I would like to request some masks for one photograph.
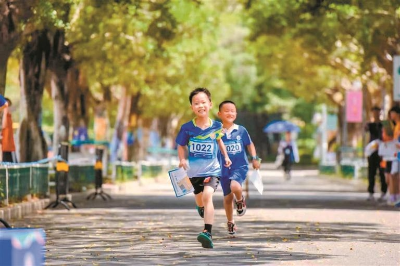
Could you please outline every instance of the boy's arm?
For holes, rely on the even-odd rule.
[[[186,171],[189,168],[188,165],[186,158],[186,155],[187,147],[185,146],[178,145],[177,149],[178,153],[179,163],[179,167],[183,167]]]
[[[227,151],[225,145],[222,140],[221,138],[216,140],[218,141],[217,142],[219,146],[219,148],[223,157],[224,157],[225,163],[224,167],[229,167],[233,164],[232,163],[227,153]]]
[[[255,147],[253,143],[252,143],[248,145],[247,144],[247,148],[252,160],[252,164],[254,169],[259,169],[260,167],[260,165],[261,159],[257,156]]]

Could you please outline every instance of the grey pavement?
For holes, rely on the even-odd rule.
[[[105,191],[112,192],[113,201],[104,201],[100,198],[88,202],[82,194],[73,195],[73,200],[79,207],[70,211],[60,208],[42,211],[10,222],[15,227],[31,226],[44,228],[47,235],[46,254],[46,265],[228,265],[400,265],[400,212],[396,209],[375,203],[366,202],[365,182],[358,180],[348,180],[318,175],[317,170],[295,170],[291,181],[285,181],[282,172],[265,167],[262,173],[264,184],[264,194],[260,195],[250,183],[249,188],[248,210],[244,217],[234,217],[239,228],[235,238],[228,236],[226,229],[226,220],[222,206],[222,193],[220,188],[215,194],[214,201],[216,207],[215,222],[213,228],[214,249],[202,249],[195,236],[203,229],[203,222],[196,212],[193,196],[189,195],[182,198],[176,198],[167,177],[158,178],[156,183],[153,179],[144,179],[141,185],[136,181],[116,186],[105,185]]]

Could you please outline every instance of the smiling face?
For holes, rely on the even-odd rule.
[[[201,92],[193,96],[192,101],[191,107],[195,115],[200,118],[208,117],[209,112],[210,108],[211,110],[212,104],[208,97],[205,93]]]
[[[230,124],[234,123],[235,120],[237,115],[236,107],[234,104],[230,103],[226,103],[222,105],[219,112],[218,113],[219,118],[221,119],[223,123],[227,123]]]

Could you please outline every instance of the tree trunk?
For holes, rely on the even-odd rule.
[[[42,100],[47,66],[48,66],[48,57],[50,49],[50,44],[48,40],[46,31],[35,31],[31,36],[31,40],[27,43],[23,49],[23,55],[20,70],[21,96],[20,109],[21,107],[20,118],[20,127],[18,131],[18,135],[19,143],[18,148],[19,160],[22,162],[29,162],[39,160],[47,157],[47,149],[45,140],[41,128]]]
[[[268,138],[266,133],[263,132],[263,129],[267,123],[265,122],[268,121],[268,115],[266,114],[254,114],[255,134],[254,139],[254,143],[257,148],[257,152],[258,156],[262,158],[266,158],[268,154],[271,154],[271,146]]]
[[[11,53],[10,51],[5,51],[4,46],[3,48],[1,43],[0,45],[0,93],[1,95],[5,95],[6,76],[7,72],[7,65],[8,59]]]
[[[139,121],[141,113],[139,109],[139,102],[141,97],[141,93],[139,92],[131,96],[130,103],[129,117],[128,126],[128,130],[134,137],[134,141],[132,145],[127,145],[127,160],[130,161],[137,161],[141,158],[139,156],[142,143],[139,140],[140,135],[139,137],[140,132],[139,125],[138,121]]]
[[[5,95],[5,90],[7,69],[7,65],[8,59],[12,52],[16,47],[21,37],[22,33],[19,27],[18,28],[18,23],[24,22],[33,15],[31,9],[33,4],[33,0],[27,0],[21,5],[14,3],[10,1],[0,1],[0,94]]]
[[[124,86],[119,100],[117,117],[115,123],[113,136],[111,141],[110,150],[110,161],[111,163],[116,161],[119,157],[120,146],[123,140],[123,138],[125,130],[125,123],[127,120],[127,115],[129,106],[130,107],[129,103],[130,99],[127,95],[127,90]]]
[[[181,117],[181,115],[177,115],[173,114],[168,116],[162,117],[159,118],[159,127],[161,142],[161,146],[170,149],[174,149],[175,145],[175,141],[178,124]]]
[[[250,111],[243,111],[238,114],[238,117],[236,123],[240,124],[246,128],[256,148],[258,156],[262,158],[266,158],[267,156],[276,152],[276,150],[272,149],[267,135],[263,131],[264,126],[268,123],[268,114],[260,114],[254,113]]]
[[[52,97],[54,105],[54,122],[53,145],[54,154],[58,154],[58,147],[61,142],[68,142],[69,138],[69,122],[68,113],[69,93],[67,83],[67,74],[71,64],[71,57],[69,51],[69,47],[65,45],[65,34],[63,30],[57,30],[52,37],[52,45],[49,68],[51,72],[51,79]]]
[[[83,121],[86,127],[88,128],[89,120],[89,108],[91,101],[89,88],[87,87],[86,82],[83,82],[84,78],[77,67],[74,65],[72,65],[68,72],[67,79],[67,84],[69,92],[69,119],[73,128],[77,128],[80,124],[80,121]]]

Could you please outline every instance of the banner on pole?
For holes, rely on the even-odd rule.
[[[346,118],[347,122],[354,123],[361,123],[362,121],[362,116],[363,100],[362,91],[348,91],[346,94]]]
[[[393,97],[394,101],[400,101],[400,56],[394,56],[393,63]]]
[[[338,118],[336,114],[328,114],[327,117],[327,130],[329,130],[333,131],[337,130],[338,120]]]

